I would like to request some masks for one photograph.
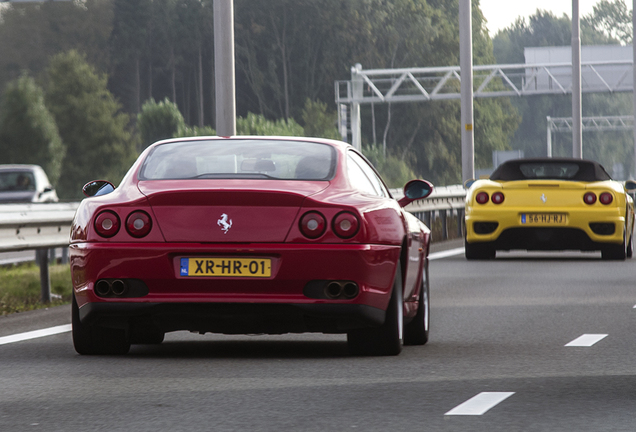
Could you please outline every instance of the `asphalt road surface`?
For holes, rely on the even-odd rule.
[[[68,327],[70,306],[0,318],[0,431],[501,431],[635,431],[636,423],[636,259],[623,262],[602,262],[599,254],[563,253],[500,253],[495,261],[469,262],[456,252],[450,256],[436,255],[431,264],[432,330],[430,343],[421,347],[405,347],[400,356],[380,358],[349,357],[344,335],[239,336],[197,335],[181,332],[169,334],[159,346],[134,346],[128,356],[102,357],[79,356],[74,352]],[[35,330],[55,328],[60,333],[19,341],[16,335]]]

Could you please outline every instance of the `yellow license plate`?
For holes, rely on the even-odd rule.
[[[528,225],[562,225],[566,224],[566,215],[564,214],[534,213],[536,214],[521,214],[521,223]]]
[[[249,277],[266,278],[271,276],[271,259],[267,258],[248,258],[209,257],[205,258],[180,258],[180,276],[195,277]]]

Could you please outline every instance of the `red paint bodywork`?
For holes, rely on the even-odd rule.
[[[430,232],[427,227],[402,209],[394,199],[366,196],[352,187],[346,174],[346,152],[355,150],[345,143],[330,140],[289,138],[298,141],[306,140],[331,145],[337,150],[338,160],[336,174],[331,181],[237,180],[202,179],[140,181],[137,174],[152,145],[141,155],[115,191],[107,195],[85,199],[78,208],[71,232],[70,258],[74,292],[80,311],[88,305],[108,304],[114,309],[125,304],[190,304],[194,303],[239,304],[287,304],[300,305],[343,304],[360,305],[384,311],[388,304],[395,272],[402,271],[406,318],[415,314],[424,265],[427,261]],[[272,276],[268,278],[195,278],[179,276],[180,257],[266,257],[272,259]],[[330,226],[319,239],[311,240],[302,235],[299,226],[300,217],[312,209],[321,212],[329,223],[341,210],[356,214],[361,222],[357,235],[345,240],[337,237]],[[111,238],[103,238],[96,233],[93,224],[94,217],[103,210],[115,211],[124,227],[127,216],[134,211],[143,210],[151,217],[153,226],[149,234],[142,238],[134,238],[123,228]],[[360,291],[356,298],[332,300],[307,297],[302,290],[311,280],[348,280],[357,283]],[[101,279],[126,279],[139,279],[148,287],[147,295],[131,298],[106,298],[95,295],[95,282]],[[234,224],[226,234],[216,222],[223,213],[230,215]],[[229,141],[246,137],[220,138],[205,137]],[[126,326],[131,317],[125,316],[120,324]]]

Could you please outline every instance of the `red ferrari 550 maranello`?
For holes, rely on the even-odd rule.
[[[362,355],[397,355],[403,344],[421,345],[428,341],[429,321],[428,253],[431,231],[402,207],[431,193],[432,184],[416,179],[404,185],[404,197],[396,202],[372,165],[354,148],[343,142],[313,138],[236,136],[231,138],[201,137],[160,141],[145,149],[116,189],[107,181],[92,181],[83,188],[88,197],[79,205],[71,231],[70,259],[73,284],[72,321],[74,347],[79,354],[126,354],[131,344],[160,343],[166,332],[182,330],[234,334],[273,334],[310,332],[345,333],[351,353]]]

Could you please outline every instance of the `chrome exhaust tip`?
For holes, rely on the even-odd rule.
[[[340,297],[342,293],[343,289],[342,285],[338,282],[333,281],[335,282],[330,282],[325,289],[325,294],[328,298],[332,299],[336,299]]]
[[[111,287],[110,283],[106,280],[103,279],[96,282],[95,286],[95,290],[96,294],[103,297],[107,296],[110,292],[111,291]]]
[[[352,282],[346,282],[343,288],[343,293],[344,297],[348,299],[352,299],[356,297],[358,295],[359,291],[358,285]]]
[[[126,283],[122,280],[118,279],[113,281],[111,286],[112,292],[114,295],[119,296],[123,295],[126,291],[127,287]]]

